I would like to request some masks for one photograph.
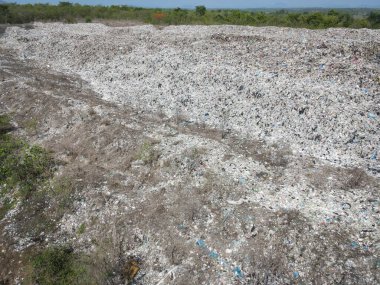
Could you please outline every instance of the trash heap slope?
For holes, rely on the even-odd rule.
[[[21,58],[35,59],[41,65],[48,65],[57,70],[81,75],[104,99],[124,104],[145,111],[163,113],[168,116],[184,118],[188,123],[199,123],[234,133],[244,138],[256,138],[281,144],[288,144],[298,152],[324,159],[342,166],[362,166],[375,175],[379,175],[380,137],[380,31],[363,29],[359,30],[342,29],[314,30],[266,27],[210,26],[171,26],[160,29],[153,26],[109,27],[99,24],[36,24],[32,31],[16,27],[8,28],[2,40],[7,47],[18,49]]]

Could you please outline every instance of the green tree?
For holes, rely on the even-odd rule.
[[[307,16],[306,21],[308,25],[312,28],[318,28],[322,26],[324,21],[324,17],[323,17],[322,13],[318,12],[314,13],[313,13]]]
[[[70,6],[74,5],[73,4],[69,2],[65,1],[61,1],[60,3],[59,1],[59,6],[65,7]]]
[[[374,11],[373,11],[369,14],[368,19],[369,23],[370,22],[372,26],[376,27],[380,26],[380,12]]]
[[[342,14],[340,14],[339,17],[340,23],[341,23],[343,27],[349,27],[353,22],[353,18],[350,14],[346,13]]]
[[[9,12],[9,8],[8,6],[4,4],[0,4],[0,23],[6,23],[8,18]]]
[[[329,10],[328,13],[329,16],[338,16],[339,14],[336,10],[332,9],[333,10]]]
[[[204,6],[196,6],[196,11],[195,9],[196,15],[200,16],[204,16],[206,13],[206,7]]]

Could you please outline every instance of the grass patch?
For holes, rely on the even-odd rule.
[[[30,145],[23,140],[16,138],[9,133],[12,129],[9,117],[2,115],[0,118],[0,183],[0,193],[3,195],[10,191],[18,191],[16,196],[20,196],[23,199],[27,199],[37,188],[42,182],[51,177],[53,172],[54,164],[53,160],[49,153],[40,146]]]
[[[64,178],[51,179],[55,168],[55,162],[50,153],[40,146],[28,144],[26,141],[15,137],[9,132],[11,129],[10,119],[6,116],[0,116],[0,130],[5,130],[0,133],[0,219],[3,219],[9,211],[19,202],[21,206],[14,217],[15,225],[19,233],[25,236],[31,236],[35,238],[39,238],[42,232],[46,233],[51,232],[55,229],[56,223],[72,206],[75,188],[70,179]]]
[[[58,285],[81,284],[92,284],[85,281],[89,281],[86,275],[86,269],[79,254],[74,253],[73,249],[68,246],[60,246],[45,249],[40,253],[33,257],[31,262],[32,266],[32,282],[36,282],[40,285],[51,285],[53,284]]]
[[[75,187],[73,182],[71,178],[65,177],[61,177],[55,179],[51,181],[50,185],[45,189],[45,194],[51,202],[51,207],[54,212],[56,217],[59,218],[66,212],[73,209],[72,208],[74,200]]]
[[[2,186],[2,192],[6,192],[17,189],[17,196],[21,196],[22,199],[28,199],[41,183],[50,177],[51,177],[54,165],[53,160],[47,151],[38,146],[31,146],[24,141],[13,137],[7,134],[0,135],[0,182]]]
[[[105,252],[103,256],[97,252],[88,255],[74,251],[73,248],[67,245],[47,247],[33,256],[30,260],[29,268],[25,278],[26,284],[53,285],[69,285],[74,284],[78,285],[101,284],[126,284],[123,276],[120,271],[125,267],[124,262],[121,266],[116,260],[110,259],[109,252]],[[116,277],[117,275],[121,276],[122,281]]]
[[[158,156],[157,152],[154,150],[152,142],[148,141],[145,141],[141,146],[137,153],[136,159],[144,162],[144,164],[152,164],[156,159],[157,161]]]
[[[8,197],[4,198],[0,205],[0,220],[4,218],[8,212],[9,210],[13,209],[14,205],[15,205],[15,201]]]
[[[75,196],[75,188],[71,179],[65,177],[59,178],[51,179],[40,186],[38,190],[33,193],[28,200],[27,203],[23,203],[15,218],[17,222],[17,229],[19,233],[25,236],[30,236],[38,238],[42,232],[47,234],[55,231],[57,222],[61,219],[64,214],[72,210]]]
[[[0,135],[2,135],[12,130],[13,128],[10,122],[10,118],[8,116],[4,115],[0,115]]]
[[[77,230],[77,234],[80,235],[84,234],[84,233],[86,229],[86,227],[84,223],[82,223]]]
[[[38,120],[36,118],[32,118],[27,120],[26,120],[22,122],[22,126],[27,132],[31,134],[35,134],[37,131],[38,124]]]

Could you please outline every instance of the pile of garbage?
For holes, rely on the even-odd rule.
[[[103,98],[133,107],[142,111],[161,113],[171,117],[181,117],[191,124],[204,124],[244,138],[258,138],[265,141],[288,144],[298,152],[324,159],[341,166],[361,166],[376,176],[380,175],[380,30],[361,30],[339,29],[316,30],[264,27],[214,26],[173,26],[158,28],[151,25],[114,28],[99,24],[45,24],[37,23],[31,31],[16,27],[8,28],[1,42],[7,47],[17,49],[22,58],[31,59],[60,71],[78,74],[90,83]]]
[[[66,213],[59,222],[57,231],[47,244],[72,242],[75,251],[107,258],[94,258],[94,262],[107,260],[111,265],[126,263],[127,267],[112,277],[119,281],[126,276],[137,284],[378,284],[380,263],[379,230],[380,221],[379,124],[380,114],[379,49],[380,31],[336,29],[315,31],[288,28],[220,26],[182,26],[170,27],[138,26],[118,28],[97,24],[34,24],[34,29],[8,28],[0,41],[0,48],[11,48],[12,57],[0,56],[0,65],[4,67],[2,105],[10,112],[38,121],[37,143],[52,149],[63,165],[58,172],[74,173],[80,196],[73,202],[75,210]],[[35,241],[18,234],[13,222],[5,231],[18,252]],[[14,50],[23,61],[16,59]]]

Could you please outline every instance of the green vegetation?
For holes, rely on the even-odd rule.
[[[0,135],[0,182],[1,188],[0,192],[2,196],[10,191],[17,190],[17,196],[19,196],[23,199],[28,199],[32,193],[36,191],[38,186],[45,180],[51,176],[53,167],[53,161],[47,151],[38,146],[31,146],[24,141],[16,138],[6,133]]]
[[[145,141],[141,146],[137,154],[137,159],[143,161],[145,165],[146,164],[152,164],[157,158],[158,154],[154,151],[152,143],[148,141]]]
[[[135,7],[121,6],[93,6],[74,4],[67,2],[61,2],[57,5],[41,4],[28,4],[24,5],[10,4],[0,4],[0,23],[8,23],[12,24],[25,23],[36,21],[63,21],[69,23],[74,23],[78,21],[87,22],[91,22],[95,19],[100,20],[131,20],[154,24],[170,25],[193,24],[226,24],[260,26],[276,26],[299,27],[316,29],[334,27],[369,28],[380,28],[380,10],[353,9],[346,9],[328,10],[324,9],[314,10],[229,10],[208,10],[203,6],[197,6],[195,10],[187,10],[178,8],[174,9],[147,9]]]
[[[204,16],[206,13],[206,7],[204,6],[196,6],[195,11],[196,15],[199,16]]]
[[[38,125],[38,122],[36,118],[33,118],[26,120],[22,122],[22,126],[28,133],[32,134],[36,133]]]
[[[77,231],[78,236],[79,235],[82,235],[85,231],[86,227],[84,223],[82,223],[79,227]]]
[[[50,232],[55,229],[56,221],[60,219],[64,213],[72,209],[75,188],[70,179],[64,178],[58,178],[52,179],[55,166],[55,162],[49,152],[39,146],[29,144],[25,141],[14,136],[9,132],[13,129],[7,116],[2,115],[0,118],[0,220],[20,201],[21,205],[14,218],[17,222],[17,228],[19,232],[29,236],[37,237],[43,232]],[[33,126],[37,123],[33,120]],[[27,128],[28,124],[23,127]]]
[[[80,255],[74,253],[73,249],[68,246],[47,248],[33,258],[32,259],[32,280],[37,282],[41,285],[49,285],[53,284],[58,285],[81,284],[92,284],[86,282],[86,269]]]
[[[29,268],[26,273],[25,284],[53,285],[69,285],[74,284],[78,285],[99,284],[124,284],[128,276],[124,273],[128,267],[128,263],[121,258],[121,253],[116,251],[112,242],[107,248],[101,249],[98,246],[96,251],[88,255],[83,253],[77,252],[69,245],[64,245],[49,247],[41,250],[36,254],[29,258]],[[118,275],[122,278],[121,282],[115,282],[114,277]]]
[[[76,189],[72,179],[65,177],[59,177],[53,178],[53,173],[55,166],[55,162],[50,154],[41,147],[29,144],[11,133],[13,129],[8,116],[0,115],[0,220],[4,218],[10,210],[17,206],[17,211],[12,214],[11,219],[13,228],[17,231],[18,235],[33,240],[36,244],[43,245],[45,241],[45,237],[56,230],[57,223],[65,213],[73,209],[74,194]],[[109,258],[110,247],[106,250],[103,256],[99,255],[89,256],[74,252],[70,246],[59,246],[49,247],[38,251],[36,245],[26,256],[28,265],[25,269],[25,275],[24,284],[33,284],[48,285],[55,284],[59,285],[78,284],[110,284],[115,275],[115,271],[121,272],[123,264],[115,262],[116,257]],[[80,235],[84,233],[87,226],[83,223],[78,227],[77,234]],[[29,255],[37,250],[37,254]],[[28,124],[22,126],[27,127]]]

